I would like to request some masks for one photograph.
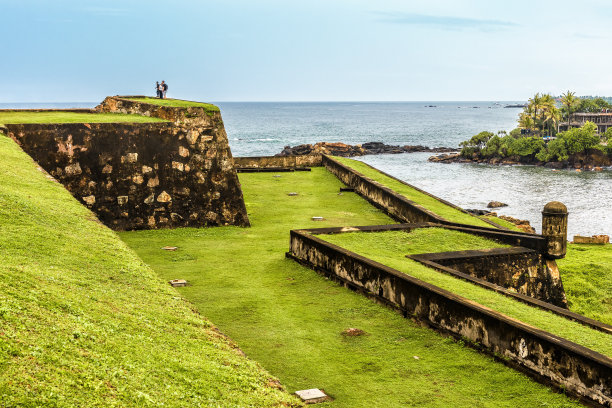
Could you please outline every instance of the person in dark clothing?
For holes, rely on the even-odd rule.
[[[156,87],[155,85],[156,93],[157,98],[162,98],[162,89],[160,83],[159,85],[159,81],[156,81]]]
[[[162,80],[161,85],[160,84],[162,91],[162,98],[166,99],[166,93],[168,89],[168,85],[166,84],[164,80]]]

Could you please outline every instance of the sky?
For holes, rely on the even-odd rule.
[[[100,101],[108,94],[154,94],[155,80],[167,80],[169,97],[217,102],[230,101],[523,101],[539,91],[557,95],[569,89],[580,95],[612,95],[612,55],[610,51],[612,2],[601,0],[564,1],[396,0],[290,0],[275,1],[203,0],[0,0],[0,103]]]

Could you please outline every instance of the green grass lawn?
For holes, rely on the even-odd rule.
[[[148,97],[142,98],[127,98],[129,100],[148,103],[161,106],[174,107],[180,107],[184,108],[191,107],[199,107],[203,108],[208,112],[219,112],[220,110],[217,106],[212,104],[199,102],[189,101],[177,99],[173,99],[169,98],[165,99],[154,98]]]
[[[343,287],[284,257],[289,247],[289,229],[391,223],[390,219],[354,193],[337,194],[341,183],[323,168],[313,168],[311,172],[282,173],[280,178],[269,173],[239,174],[252,228],[231,227],[125,232],[119,234],[163,279],[184,278],[192,284],[178,290],[203,313],[239,344],[248,356],[256,360],[281,380],[290,391],[315,387],[324,389],[334,397],[333,407],[389,407],[412,406],[445,407],[565,407],[579,404],[476,352],[402,317],[395,312]],[[367,332],[365,336],[349,337],[340,334],[347,328],[358,328]],[[159,248],[166,245],[179,246],[177,252],[163,252]],[[311,221],[312,216],[326,217],[324,222]],[[287,196],[288,192],[298,192],[299,196]]]
[[[371,179],[391,189],[412,201],[424,207],[445,219],[453,222],[490,228],[493,226],[479,218],[463,212],[392,178],[387,176],[379,171],[360,161],[341,157],[334,157],[334,159],[345,165],[350,167]],[[489,219],[497,224],[516,231],[520,231],[516,226],[496,217],[489,217]]]
[[[500,294],[448,275],[440,273],[413,260],[407,259],[404,255],[428,252],[438,252],[486,248],[490,241],[457,231],[438,229],[418,229],[408,233],[401,231],[394,231],[371,233],[348,233],[328,235],[318,235],[318,237],[364,256],[469,299],[526,323],[557,335],[612,357],[612,336],[564,318],[558,315],[522,303]],[[499,247],[493,244],[488,247]]]
[[[612,245],[586,245],[570,244],[565,258],[557,261],[560,269],[569,306],[573,311],[612,325]]]
[[[292,404],[297,400],[274,387],[273,377],[256,363],[240,354],[233,343],[219,334],[211,323],[193,310],[193,306],[142,262],[115,234],[97,221],[94,215],[81,205],[59,184],[45,177],[35,164],[10,138],[0,136],[0,407],[195,407],[276,407],[285,402]]]
[[[0,111],[0,124],[33,123],[38,123],[42,124],[47,123],[135,123],[158,122],[167,122],[162,119],[138,115],[115,113],[91,113],[73,112],[51,111],[34,112],[32,111],[17,111]]]

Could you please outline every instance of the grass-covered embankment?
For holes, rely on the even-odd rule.
[[[565,258],[557,260],[563,281],[569,306],[572,311],[612,325],[612,245],[588,245],[570,244]]]
[[[142,98],[128,98],[128,100],[152,104],[160,106],[175,107],[183,108],[194,107],[204,108],[206,112],[212,113],[213,112],[220,112],[220,109],[215,105],[207,103],[199,102],[168,98],[165,99],[146,97]]]
[[[13,111],[0,111],[0,124],[11,124],[34,123],[40,124],[51,123],[136,123],[167,122],[163,119],[139,115],[115,113],[95,113],[79,112],[57,111],[24,111],[17,110]]]
[[[433,212],[443,218],[449,221],[458,223],[492,228],[492,225],[476,217],[461,211],[440,201],[435,198],[415,189],[388,176],[360,161],[341,157],[334,157],[334,159],[347,166],[361,173],[367,177],[391,189],[397,193]],[[516,231],[519,231],[516,227],[508,223],[498,222],[497,217],[491,217],[490,220],[498,224]]]
[[[437,248],[436,252],[478,249],[500,246],[490,241],[464,233],[436,228],[434,229],[418,229],[411,232],[395,231],[372,233],[348,233],[329,235],[318,235],[322,239],[396,269],[400,271],[469,299],[528,324],[562,337],[608,356],[612,357],[612,336],[567,319],[561,316],[522,303],[498,293],[448,275],[440,273],[413,260],[407,259],[404,255],[431,252],[433,248]]]
[[[311,172],[282,173],[280,178],[268,173],[239,174],[252,228],[229,227],[128,232],[120,233],[121,237],[165,279],[186,278],[193,285],[178,289],[226,333],[239,343],[243,350],[279,378],[290,391],[315,387],[323,388],[336,399],[328,405],[335,407],[401,407],[405,406],[454,407],[567,407],[579,404],[476,352],[402,317],[397,313],[330,281],[284,256],[288,248],[290,229],[392,223],[390,219],[354,193],[337,194],[341,183],[323,168],[313,168]],[[359,328],[368,334],[356,337],[341,335],[347,328]],[[179,246],[178,251],[167,253],[157,249],[165,245]],[[313,223],[311,216],[324,216],[326,221]],[[299,196],[287,196],[288,192],[298,192]]]
[[[0,134],[0,407],[83,407],[106,406],[129,407],[164,406],[248,407],[279,406],[294,399],[274,386],[271,376],[254,362],[241,355],[230,341],[219,334],[210,322],[192,310],[192,306],[148,267],[111,231],[102,225],[59,184],[48,179],[11,139]]]

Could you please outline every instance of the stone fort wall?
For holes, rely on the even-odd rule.
[[[65,186],[73,195],[92,210],[104,224],[116,230],[151,229],[173,227],[196,227],[226,225],[248,226],[249,222],[239,182],[220,113],[206,111],[201,108],[171,108],[124,100],[119,97],[108,97],[96,111],[133,113],[162,118],[171,122],[143,123],[18,124],[6,125],[5,133],[12,138],[50,174]]]

